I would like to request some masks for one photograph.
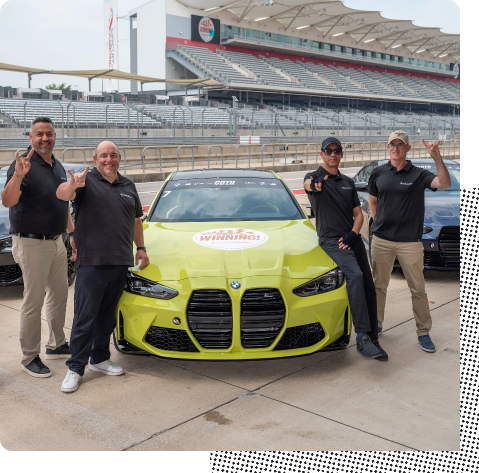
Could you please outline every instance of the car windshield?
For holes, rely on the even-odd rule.
[[[164,188],[148,218],[151,222],[214,221],[265,220],[292,220],[305,218],[301,211],[299,206],[281,181],[277,179],[237,178],[225,179],[214,178],[210,179],[198,179],[169,181]]]
[[[451,187],[447,189],[437,189],[440,191],[456,191],[460,190],[460,164],[446,164],[451,178]],[[416,166],[427,170],[431,172],[437,176],[437,169],[434,162],[431,164],[417,164]]]

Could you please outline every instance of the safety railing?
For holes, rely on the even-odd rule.
[[[126,166],[127,158],[127,154],[126,150],[122,147],[118,147],[118,150],[122,152],[123,153],[122,157],[123,155],[124,174],[128,173],[127,172]]]
[[[309,157],[309,147],[311,146],[315,146],[316,148],[316,161],[314,162],[318,163],[319,147],[320,146],[316,143],[308,143],[306,146],[306,163],[308,163]]]
[[[251,146],[248,144],[240,144],[236,146],[235,165],[235,167],[238,167],[238,151],[240,147],[244,147],[248,148],[248,167],[252,166],[251,165]]]
[[[182,145],[177,148],[177,154],[176,152],[177,160],[177,172],[179,169],[179,153],[180,149],[191,149],[192,161],[192,169],[194,169],[194,150],[193,146],[186,145]]]
[[[86,154],[84,149],[79,147],[71,147],[63,150],[62,155],[62,162],[64,162],[64,157],[66,152],[69,151],[76,151],[74,150],[82,151],[83,153],[84,161],[83,159],[83,164],[86,165]]]
[[[224,157],[223,148],[221,145],[212,145],[208,147],[207,152],[207,162],[208,170],[210,167],[210,150],[213,148],[220,148],[221,150],[221,168],[223,168],[224,161]]]
[[[141,158],[143,170],[143,173],[145,173],[145,150],[150,149],[157,149],[159,152],[159,170],[161,173],[162,169],[162,152],[160,147],[156,146],[147,146],[142,149],[142,151]]]
[[[297,161],[298,153],[298,148],[297,144],[291,143],[287,143],[284,147],[284,164],[287,164],[287,155],[288,147],[290,146],[294,146],[295,148],[295,161]],[[274,156],[273,158],[273,166],[274,164]]]

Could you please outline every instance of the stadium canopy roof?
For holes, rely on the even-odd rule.
[[[50,74],[63,75],[87,78],[90,81],[95,78],[100,78],[122,80],[137,81],[141,83],[149,83],[154,82],[171,83],[186,86],[212,86],[221,85],[221,83],[212,79],[175,79],[169,80],[144,76],[129,73],[112,69],[94,70],[77,70],[63,71],[39,69],[0,63],[0,70],[28,73],[29,77],[29,85],[32,74]]]
[[[430,52],[435,58],[449,56],[451,62],[458,62],[460,57],[459,34],[450,34],[442,32],[440,28],[416,26],[411,20],[397,20],[383,17],[379,11],[357,10],[344,6],[342,0],[323,0],[308,2],[300,0],[177,0],[182,4],[191,8],[203,10],[207,16],[212,16],[221,11],[226,10],[233,14],[232,23],[247,19],[263,25],[271,22],[275,22],[286,31],[298,30],[297,32],[319,31],[320,37],[348,35],[359,44],[367,43],[378,41],[388,50],[401,46],[406,48],[412,53]]]

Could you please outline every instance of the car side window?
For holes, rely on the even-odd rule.
[[[361,181],[364,182],[368,182],[372,171],[373,167],[372,165],[369,165],[365,167],[363,171],[364,175],[362,177]]]

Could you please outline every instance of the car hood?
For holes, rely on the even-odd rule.
[[[179,281],[187,278],[218,277],[239,279],[254,276],[282,276],[290,278],[313,278],[334,267],[334,263],[319,246],[316,232],[309,220],[292,220],[294,221],[214,222],[161,223],[148,222],[144,224],[145,243],[151,263],[138,274],[153,281]],[[241,234],[246,235],[245,241],[249,244],[250,238],[256,246],[248,248],[224,249],[224,241],[218,241],[218,247],[208,247],[204,244],[215,246],[216,242],[210,241],[215,235],[229,232],[233,235]]]
[[[460,218],[460,191],[441,191],[439,190],[434,193],[430,192],[427,193],[425,199],[425,217],[424,221],[425,223],[437,221],[442,222],[446,225],[451,225],[453,220],[457,222]],[[460,223],[455,223],[453,224],[457,225]]]

